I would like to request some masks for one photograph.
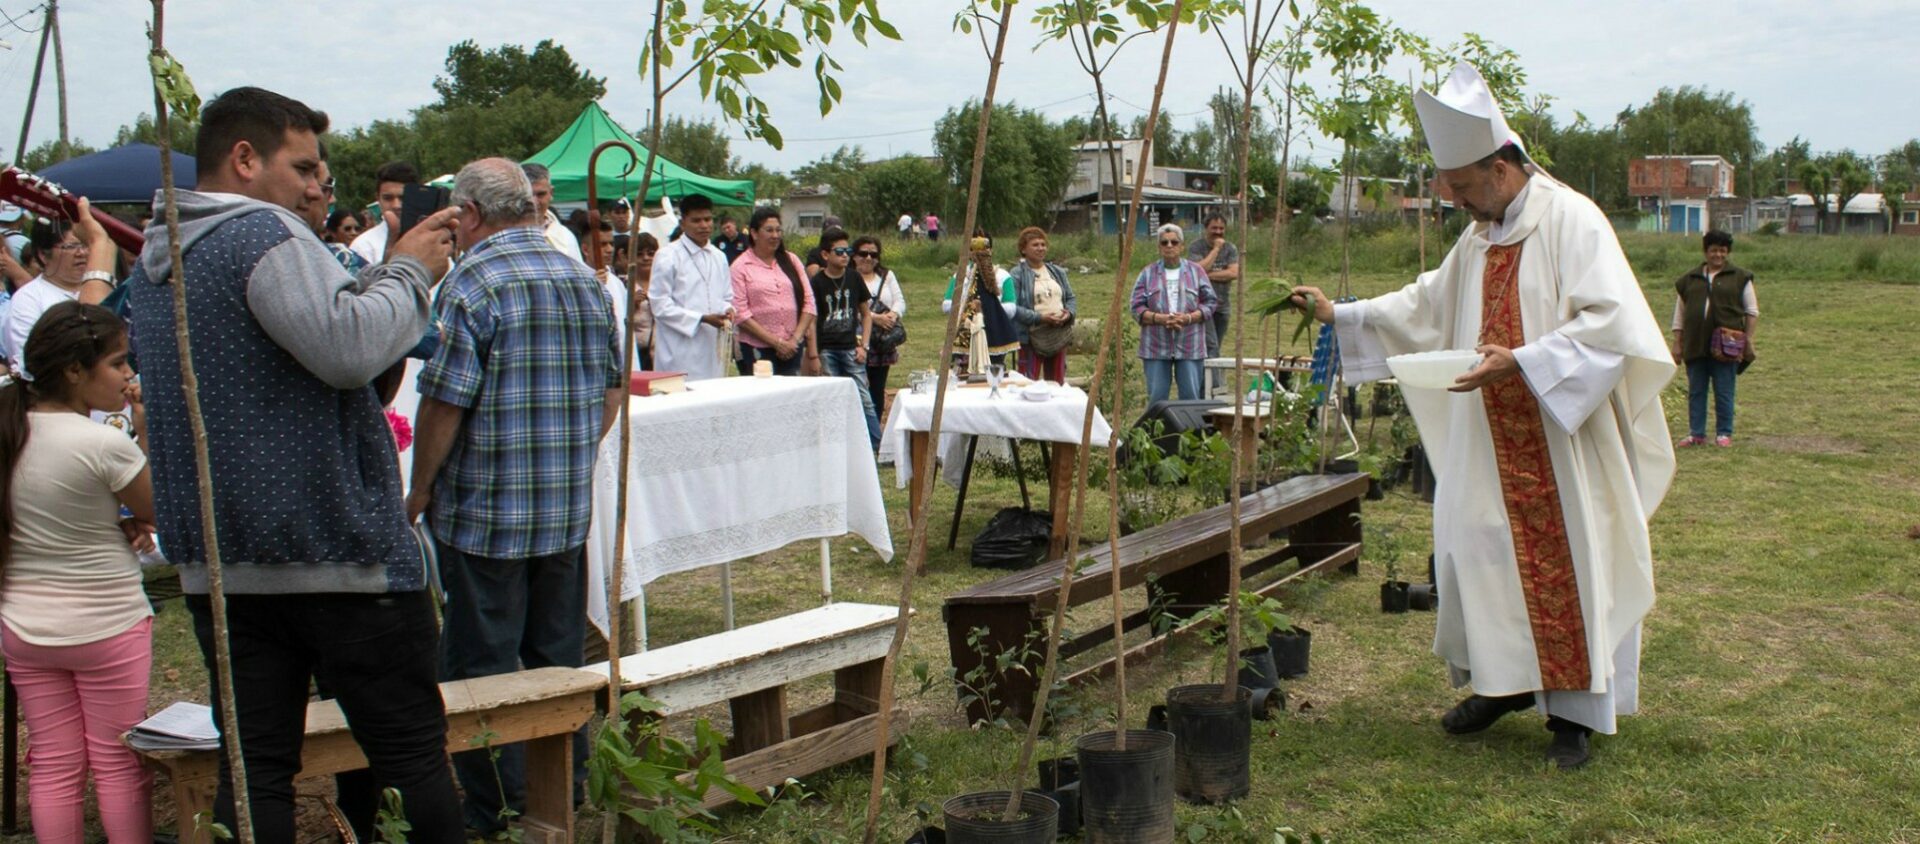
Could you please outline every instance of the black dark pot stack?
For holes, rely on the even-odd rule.
[[[1052,798],[1030,789],[1021,796],[1020,816],[1012,821],[1001,821],[998,815],[1008,800],[1008,791],[993,791],[964,794],[947,800],[942,807],[945,818],[946,841],[952,844],[1050,844],[1057,836],[1059,806]]]
[[[1250,758],[1252,719],[1252,693],[1242,687],[1231,701],[1221,701],[1221,685],[1209,683],[1176,687],[1166,693],[1166,718],[1175,743],[1175,791],[1181,798],[1192,802],[1216,804],[1246,796],[1250,790]]]
[[[1408,605],[1411,610],[1420,611],[1437,611],[1438,599],[1437,587],[1433,583],[1410,584],[1407,594]]]
[[[1058,803],[1060,808],[1057,834],[1062,837],[1078,834],[1081,826],[1082,809],[1080,764],[1077,756],[1063,756],[1037,762],[1039,780],[1038,791],[1048,795]]]
[[[1403,581],[1388,581],[1381,584],[1380,592],[1381,602],[1381,612],[1386,613],[1407,613],[1410,607],[1410,583]]]
[[[1161,730],[1127,730],[1125,750],[1118,749],[1118,736],[1112,731],[1091,732],[1075,741],[1081,780],[1078,784],[1084,840],[1090,844],[1157,844],[1174,840],[1175,830],[1174,812],[1176,751],[1174,735]]]

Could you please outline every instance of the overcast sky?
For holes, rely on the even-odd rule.
[[[1550,94],[1563,121],[1578,111],[1603,124],[1626,106],[1647,102],[1659,87],[1687,84],[1731,92],[1751,102],[1762,141],[1770,147],[1801,135],[1818,150],[1848,147],[1875,155],[1920,134],[1920,58],[1911,41],[1920,30],[1920,3],[1913,0],[1538,0],[1501,6],[1445,0],[1374,0],[1373,7],[1393,22],[1443,44],[1475,31],[1518,52],[1533,90]],[[459,3],[245,0],[177,0],[169,5],[167,42],[205,96],[242,83],[268,87],[328,111],[339,128],[399,116],[436,99],[431,84],[451,44],[470,37],[484,46],[555,38],[587,69],[607,78],[606,109],[635,131],[646,122],[646,90],[635,70],[650,3],[471,1]],[[810,73],[778,71],[754,83],[788,138],[784,151],[736,140],[733,154],[787,170],[847,144],[860,144],[870,157],[930,152],[931,126],[945,110],[981,93],[987,64],[977,41],[950,29],[955,0],[881,0],[882,14],[898,25],[904,39],[862,49],[848,36],[832,45],[844,71],[845,102],[821,119]],[[151,7],[141,0],[61,0],[71,134],[98,147],[150,106],[144,30]],[[1038,33],[1018,8],[1000,95],[1059,119],[1092,111],[1091,85],[1061,44],[1034,50]],[[0,22],[0,99],[0,147],[11,160],[38,44],[38,0],[0,0],[0,9],[20,26]],[[1210,92],[1234,77],[1214,37],[1184,30],[1177,38],[1166,105],[1183,130],[1195,122]],[[1142,39],[1128,48],[1109,79],[1116,115],[1129,118],[1146,110],[1159,47]],[[29,146],[57,136],[50,56]],[[690,85],[668,98],[668,114],[716,116]]]

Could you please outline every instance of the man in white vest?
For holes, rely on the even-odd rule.
[[[1461,63],[1437,93],[1418,92],[1415,100],[1444,194],[1473,219],[1440,266],[1399,291],[1361,302],[1334,304],[1317,288],[1295,288],[1296,300],[1334,327],[1346,379],[1356,383],[1387,377],[1390,355],[1471,348],[1484,357],[1448,391],[1402,387],[1437,475],[1433,534],[1440,605],[1434,646],[1455,684],[1473,691],[1441,719],[1449,734],[1486,730],[1505,713],[1538,708],[1553,735],[1546,756],[1561,768],[1579,767],[1590,757],[1589,735],[1616,733],[1616,717],[1637,711],[1641,622],[1655,601],[1647,522],[1668,490],[1675,465],[1659,394],[1676,370],[1657,323],[1607,220],[1593,203],[1536,167],[1506,123],[1479,72]]]

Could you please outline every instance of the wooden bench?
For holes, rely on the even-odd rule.
[[[527,841],[563,844],[574,842],[572,734],[593,716],[599,695],[606,685],[604,675],[597,678],[573,668],[552,667],[440,684],[448,720],[447,748],[450,753],[473,749],[475,740],[490,733],[493,746],[525,741],[527,774],[526,812],[519,819]],[[169,777],[176,809],[178,841],[210,844],[210,835],[196,828],[196,815],[212,810],[219,781],[220,750],[142,752],[145,763]],[[336,702],[327,700],[309,704],[302,754],[302,776],[321,776],[363,769],[368,765]]]
[[[1243,576],[1253,576],[1290,559],[1299,562],[1296,570],[1259,590],[1268,595],[1289,580],[1329,566],[1356,573],[1361,544],[1360,505],[1370,480],[1365,474],[1299,476],[1242,498],[1242,542],[1285,532],[1288,542],[1274,549],[1264,549],[1243,562]],[[1150,624],[1156,610],[1186,617],[1226,599],[1229,570],[1229,507],[1225,504],[1123,537],[1119,544],[1122,589],[1152,582],[1150,606],[1123,619],[1126,630]],[[1019,648],[1032,631],[1043,631],[1058,601],[1061,562],[1056,559],[949,596],[943,609],[952,663],[962,677],[999,654]],[[1084,555],[1088,560],[1073,577],[1068,600],[1072,607],[1109,596],[1112,561],[1108,544],[1103,542]],[[1029,718],[1040,665],[999,673],[994,695],[1012,715]],[[1062,641],[1063,660],[1112,640],[1111,622]],[[1109,657],[1066,676],[1069,683],[1085,682],[1111,672],[1115,658]],[[1173,629],[1127,650],[1128,663],[1148,658],[1162,648]],[[976,628],[987,631],[981,642],[985,659],[968,640]],[[968,708],[972,718],[988,717],[985,703],[976,702]]]
[[[637,691],[661,704],[667,717],[724,701],[729,704],[733,726],[725,763],[729,776],[751,789],[761,789],[869,755],[875,746],[882,665],[891,640],[897,607],[856,603],[836,603],[732,630],[623,657],[621,664],[622,693]],[[834,675],[832,700],[789,715],[786,685],[830,671]],[[906,729],[909,719],[904,709],[895,708],[889,745]],[[716,788],[705,797],[709,808],[730,802],[731,795]],[[607,665],[603,663],[579,669],[605,679]]]

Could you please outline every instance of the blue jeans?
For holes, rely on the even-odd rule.
[[[442,680],[451,681],[551,666],[579,667],[584,661],[586,583],[583,546],[544,556],[514,559],[487,558],[466,554],[446,543],[435,542],[446,599],[442,645]],[[517,744],[501,745],[497,766],[484,748],[454,753],[452,767],[465,793],[465,824],[488,835],[506,827],[499,814],[503,804],[524,812],[526,795],[525,748]],[[587,729],[584,725],[574,736],[574,794],[580,798],[586,778]]]
[[[855,360],[856,349],[822,349],[820,355],[822,370],[826,375],[850,378],[856,383],[862,406],[871,447],[877,450],[880,440],[880,424],[868,383],[867,366]]]
[[[1202,374],[1202,361],[1195,359],[1142,359],[1150,403],[1168,399],[1170,386],[1177,386],[1180,399],[1199,399],[1204,397],[1201,392]]]
[[[1707,394],[1710,383],[1713,393],[1716,423],[1716,436],[1732,437],[1735,411],[1735,386],[1738,363],[1717,361],[1709,356],[1687,361],[1689,412],[1689,430],[1692,437],[1704,438],[1707,418]]]

